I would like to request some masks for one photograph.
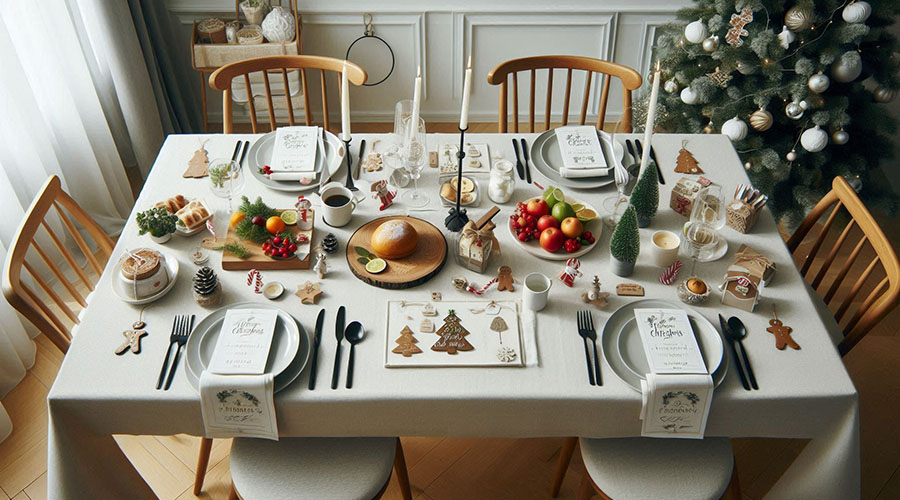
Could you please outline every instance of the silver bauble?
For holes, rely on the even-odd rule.
[[[804,149],[812,153],[822,151],[828,143],[828,135],[820,126],[816,125],[815,127],[807,129],[801,134],[800,143]]]
[[[684,35],[687,42],[695,44],[700,43],[708,36],[707,28],[701,19],[688,24],[685,28]]]
[[[846,144],[849,140],[849,134],[842,128],[832,133],[832,141],[837,145],[842,145]]]
[[[830,81],[829,77],[820,72],[811,76],[808,81],[808,86],[810,90],[814,92],[819,93],[826,91],[830,85]]]
[[[765,131],[771,128],[774,118],[772,114],[765,109],[761,108],[750,115],[749,121],[751,126],[758,131]]]
[[[862,62],[859,53],[855,51],[848,51],[834,62],[831,69],[832,77],[837,81],[843,83],[851,82],[860,76],[862,69]]]
[[[799,120],[803,116],[805,111],[803,107],[801,107],[799,103],[794,100],[786,105],[785,110],[785,115],[789,118],[793,120]]]
[[[804,31],[809,28],[812,22],[812,13],[810,8],[806,7],[795,6],[788,10],[785,16],[785,24],[791,31],[796,32]]]
[[[873,91],[873,96],[875,101],[881,103],[887,103],[893,100],[896,95],[897,91],[896,90],[885,87],[878,85]]]
[[[855,1],[857,2],[852,2],[845,7],[842,12],[842,17],[846,23],[862,23],[866,21],[871,14],[872,10],[871,5],[864,1]]]
[[[797,158],[797,156],[795,150],[791,150],[790,152],[786,154],[786,158],[787,160],[792,162],[796,160]]]
[[[793,43],[796,39],[796,35],[785,25],[784,25],[781,32],[777,36],[779,40],[781,45],[784,49],[788,49],[791,43]]]
[[[672,79],[668,80],[664,83],[664,90],[669,93],[674,93],[678,91],[678,84]]]
[[[701,45],[703,51],[707,53],[712,53],[718,48],[719,42],[718,36],[712,36],[704,39]]]
[[[748,128],[746,123],[737,117],[735,117],[723,123],[721,131],[723,134],[727,136],[734,142],[740,141],[746,138],[748,132]]]
[[[757,67],[751,64],[739,60],[736,64],[736,68],[738,72],[744,75],[748,75],[756,73]]]
[[[699,97],[692,89],[688,86],[681,90],[680,96],[681,100],[686,104],[692,105],[698,102]]]

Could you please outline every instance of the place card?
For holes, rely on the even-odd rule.
[[[319,133],[319,127],[306,127],[296,126],[294,127],[281,127],[276,130],[275,140],[270,165],[272,172],[314,172]]]
[[[271,346],[277,319],[277,311],[266,309],[229,309],[226,314],[208,369],[211,373],[220,374],[243,374],[247,375],[264,373]]]
[[[686,312],[680,309],[644,309],[636,308],[634,312],[644,350],[652,373],[661,374],[687,373],[702,374],[708,373],[704,360]]]
[[[565,126],[555,129],[563,164],[566,169],[593,169],[604,168],[608,166],[602,151],[597,129],[592,126]]]

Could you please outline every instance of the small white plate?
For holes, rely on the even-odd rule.
[[[270,300],[274,300],[280,297],[284,292],[284,286],[279,282],[276,281],[265,284],[263,288],[263,294],[266,298]]]
[[[172,289],[176,281],[179,268],[179,262],[173,255],[159,251],[165,260],[165,264],[169,280],[166,286],[153,295],[139,299],[135,299],[128,296],[124,289],[125,285],[119,277],[122,263],[127,256],[125,253],[119,260],[115,268],[116,273],[111,280],[111,285],[115,294],[123,301],[130,304],[141,305],[153,302],[161,298]]]

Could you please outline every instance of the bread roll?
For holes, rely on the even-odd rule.
[[[406,221],[394,219],[386,221],[377,227],[373,233],[371,239],[372,252],[384,259],[399,259],[410,255],[415,251],[418,241],[418,234],[414,227]]]
[[[157,203],[154,207],[161,207],[165,208],[168,213],[174,214],[184,207],[188,203],[183,195],[177,195],[162,202]]]

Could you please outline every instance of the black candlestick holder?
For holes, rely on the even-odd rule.
[[[451,208],[448,215],[445,220],[445,225],[450,231],[457,232],[463,228],[469,220],[465,208],[461,208],[461,195],[463,183],[462,181],[463,161],[466,155],[464,151],[464,137],[468,127],[464,129],[459,127],[460,135],[460,146],[457,154],[458,162],[456,203],[455,207]]]
[[[359,189],[354,186],[354,183],[352,177],[352,160],[350,150],[350,144],[352,140],[352,136],[351,138],[346,140],[342,139],[342,141],[344,144],[344,150],[346,159],[347,167],[347,177],[345,185],[346,188],[352,191],[356,191]]]

